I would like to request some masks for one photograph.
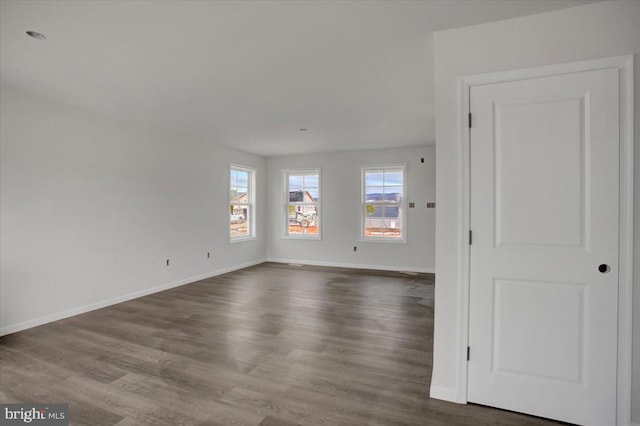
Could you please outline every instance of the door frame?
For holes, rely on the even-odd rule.
[[[458,286],[457,297],[460,308],[458,312],[456,387],[456,402],[467,404],[468,376],[467,347],[469,343],[470,248],[468,238],[470,227],[470,133],[468,123],[470,104],[470,90],[472,86],[509,82],[556,75],[604,69],[617,69],[620,77],[620,144],[619,253],[618,316],[617,425],[626,426],[631,422],[632,340],[633,236],[633,183],[634,177],[633,116],[633,54],[613,57],[524,69],[488,73],[458,77],[458,123],[458,200],[459,206],[458,229]]]

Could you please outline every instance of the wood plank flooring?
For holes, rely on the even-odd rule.
[[[0,338],[0,402],[70,402],[71,425],[237,425],[284,426],[309,425],[419,425],[423,426],[492,425],[551,425],[555,422],[474,405],[460,405],[428,399],[432,355],[434,286],[432,274],[409,275],[397,273],[266,263]]]

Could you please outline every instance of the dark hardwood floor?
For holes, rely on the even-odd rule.
[[[432,354],[434,285],[432,274],[409,275],[394,273],[266,263],[0,338],[0,402],[70,402],[71,425],[260,425],[265,426],[320,425],[549,425],[555,422],[474,405],[460,405],[428,399]]]

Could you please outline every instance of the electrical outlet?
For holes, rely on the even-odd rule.
[[[207,252],[207,258],[210,258],[210,252]]]
[[[409,208],[415,208],[415,202],[410,202],[409,204]]]
[[[357,250],[357,246],[354,246],[353,249],[354,252],[358,251]]]
[[[435,208],[436,204],[435,202],[428,202],[430,203],[426,203],[426,207],[429,208]]]
[[[166,261],[166,265],[169,266],[170,265],[170,261],[168,258]]]

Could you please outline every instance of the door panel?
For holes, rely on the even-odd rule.
[[[496,206],[496,244],[526,244],[560,246],[578,246],[583,244],[584,180],[584,145],[583,130],[584,116],[583,99],[551,99],[525,103],[503,103],[495,105],[495,156],[496,178],[495,182]]]
[[[517,374],[534,378],[551,379],[577,383],[582,381],[583,375],[582,366],[584,318],[584,285],[549,282],[514,280],[495,280],[494,309],[495,315],[494,326],[495,334],[494,338],[493,371],[508,374]],[[530,334],[523,334],[522,330],[528,330]],[[554,330],[554,334],[547,331]]]
[[[474,125],[470,131],[471,175],[471,226],[473,237],[470,253],[470,290],[469,339],[471,350],[468,379],[468,400],[474,402],[580,424],[615,424],[617,337],[619,144],[618,70],[597,70],[504,83],[474,86],[470,90],[470,105]],[[604,263],[611,267],[607,273],[598,272],[598,266]]]

